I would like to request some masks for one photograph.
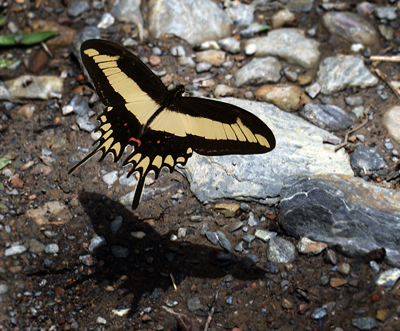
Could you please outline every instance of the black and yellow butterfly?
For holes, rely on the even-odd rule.
[[[96,130],[101,132],[101,136],[94,144],[99,143],[95,149],[69,171],[69,174],[100,151],[102,155],[99,162],[109,153],[113,154],[115,163],[120,159],[126,147],[130,145],[134,147],[133,151],[125,160],[123,165],[133,165],[127,176],[138,171],[139,177],[132,206],[133,210],[138,206],[144,185],[145,178],[150,171],[154,171],[156,179],[162,167],[168,167],[171,173],[177,163],[185,165],[194,151],[202,155],[253,154],[270,152],[275,146],[275,138],[270,129],[257,117],[245,110],[230,104],[201,98],[183,97],[184,88],[181,84],[170,92],[155,74],[139,59],[125,48],[109,41],[94,39],[83,42],[81,49],[82,60],[94,84],[100,99],[108,107],[98,118],[100,125]]]

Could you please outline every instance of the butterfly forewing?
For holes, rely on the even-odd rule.
[[[125,158],[124,165],[131,165],[128,175],[138,172],[139,177],[132,206],[133,210],[138,206],[146,177],[150,171],[154,171],[157,179],[162,167],[167,167],[171,172],[177,163],[184,165],[191,156],[194,151],[204,155],[251,154],[268,152],[275,147],[275,138],[271,131],[262,121],[252,114],[236,106],[212,100],[188,97],[182,97],[183,87],[179,86],[174,91],[168,91],[159,78],[142,62],[134,55],[124,48],[114,43],[101,40],[88,40],[82,44],[81,53],[83,62],[103,103],[107,106],[104,112],[98,117],[101,125],[96,129],[102,133],[95,149],[71,169],[70,173],[97,153],[102,152],[100,161],[110,152],[117,162],[128,145],[133,146],[133,151]]]

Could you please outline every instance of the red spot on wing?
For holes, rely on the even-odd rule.
[[[141,141],[140,140],[133,137],[132,137],[128,140],[131,141],[136,142],[138,145],[139,147],[141,145]]]

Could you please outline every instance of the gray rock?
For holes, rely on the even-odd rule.
[[[45,249],[45,252],[48,254],[57,254],[59,251],[59,246],[55,243],[51,243],[53,244],[48,244]]]
[[[323,308],[316,308],[311,315],[311,318],[317,320],[321,319],[327,315],[327,311]]]
[[[209,70],[212,68],[212,64],[204,62],[201,62],[196,65],[196,72],[199,73],[211,71]]]
[[[378,83],[378,79],[366,68],[362,59],[351,56],[343,56],[339,57],[330,57],[326,58],[321,62],[318,73],[318,81],[322,88],[320,93],[327,94],[331,94],[342,90],[348,87],[357,87],[364,88],[374,86]]]
[[[159,39],[162,35],[171,34],[183,39],[192,44],[199,43],[209,40],[218,40],[230,36],[233,23],[231,19],[213,2],[209,0],[153,0],[149,2],[149,24],[148,29],[153,38]]]
[[[325,242],[330,246],[334,246],[338,251],[347,256],[355,258],[372,250],[384,247],[386,251],[386,262],[395,266],[400,266],[400,251],[398,241],[400,234],[400,193],[370,184],[358,178],[349,180],[345,177],[335,176],[292,176],[286,180],[281,193],[282,198],[279,219],[280,224],[288,234],[296,238],[307,236],[312,240]]]
[[[204,307],[203,306],[201,303],[199,298],[197,297],[192,298],[188,299],[187,304],[189,311],[193,312]]]
[[[395,285],[397,281],[400,277],[400,269],[396,268],[388,270],[387,270],[376,277],[375,280],[376,284],[382,287],[390,289]]]
[[[396,7],[388,6],[386,7],[379,7],[375,9],[374,13],[377,18],[380,19],[395,20],[397,17],[396,11]]]
[[[268,261],[272,262],[281,263],[288,263],[294,260],[296,256],[295,255],[296,248],[292,243],[285,239],[281,237],[274,237],[269,240],[269,244],[267,250],[267,257]]]
[[[112,245],[111,247],[111,251],[114,256],[118,258],[124,258],[128,257],[129,253],[129,248],[123,246],[117,245]]]
[[[266,37],[263,37],[251,39],[244,42],[244,47],[247,55],[247,49],[251,48],[255,49],[255,55],[258,57],[273,56],[283,59],[289,63],[296,64],[309,69],[313,68],[319,60],[320,53],[318,49],[319,45],[317,41],[305,37],[305,32],[301,30],[292,28],[283,28],[270,31]]]
[[[206,238],[214,245],[217,246],[219,242],[218,239],[218,237],[216,233],[211,231],[206,231],[205,234]]]
[[[362,145],[355,148],[353,153],[350,154],[351,160],[351,165],[355,170],[358,173],[362,175],[370,174],[371,173],[377,175],[387,175],[389,171],[389,167],[383,157],[383,155],[374,148]]]
[[[323,24],[327,29],[331,33],[354,44],[359,43],[368,46],[372,46],[379,42],[379,37],[377,32],[372,24],[367,21],[364,17],[352,12],[340,12],[332,11],[324,15],[322,19]]]
[[[298,174],[325,174],[334,173],[339,174],[354,175],[349,162],[348,155],[342,149],[335,153],[333,145],[323,143],[324,139],[328,137],[337,140],[337,137],[324,130],[320,129],[298,117],[280,110],[276,107],[262,102],[254,102],[229,98],[225,98],[224,102],[229,102],[250,111],[266,122],[277,138],[276,149],[269,153],[260,155],[236,155],[205,157],[194,153],[184,167],[179,166],[175,168],[184,174],[189,180],[191,190],[201,202],[224,198],[232,198],[244,201],[256,201],[262,203],[271,204],[278,201],[283,181],[286,176]]]
[[[29,251],[32,253],[40,253],[44,251],[46,246],[37,240],[35,239],[31,239],[29,242]]]
[[[116,216],[114,220],[111,222],[110,227],[111,232],[114,234],[122,227],[123,219],[123,217],[121,216]]]
[[[256,229],[254,236],[266,242],[271,239],[271,238],[276,237],[277,233],[272,231],[264,230],[260,229]]]
[[[362,106],[364,103],[364,98],[360,96],[348,96],[344,98],[346,104],[353,107]]]
[[[235,30],[239,30],[249,26],[249,25],[253,23],[255,6],[251,5],[247,5],[243,3],[239,3],[239,4],[231,6],[226,10],[227,15],[231,18],[235,25]]]
[[[229,240],[227,238],[225,234],[225,233],[220,230],[219,229],[216,233],[218,240],[221,246],[222,247],[227,251],[230,253],[234,252],[233,251],[233,247]]]
[[[235,54],[240,52],[240,41],[232,37],[227,37],[229,38],[225,38],[218,41],[218,45],[222,48],[221,49],[230,53]]]
[[[176,45],[178,46],[173,46],[170,51],[171,55],[176,56],[174,57],[179,57],[186,56],[186,52],[183,46],[181,45]]]
[[[343,130],[347,129],[355,123],[355,114],[348,112],[337,106],[333,105],[319,105],[312,103],[307,103],[301,108],[300,113],[303,117],[319,127],[320,127],[329,131],[336,131]]]
[[[313,99],[320,93],[321,89],[320,83],[316,82],[311,85],[306,87],[305,92]]]
[[[310,12],[313,7],[314,1],[315,0],[300,0],[302,1],[296,0],[290,0],[287,5],[287,9],[293,12]]]
[[[4,256],[11,256],[21,254],[25,252],[28,248],[28,247],[21,245],[14,245],[10,247],[5,249],[4,254]]]
[[[267,273],[274,274],[278,274],[280,271],[279,265],[275,262],[268,262],[264,267],[264,268]]]
[[[255,238],[255,236],[250,234],[245,234],[242,238],[244,241],[250,244]]]
[[[107,244],[107,243],[104,237],[97,236],[97,237],[92,238],[91,240],[88,248],[90,252],[92,252],[98,248],[103,246]]]
[[[246,85],[253,85],[262,84],[270,82],[278,82],[281,77],[280,70],[281,72],[281,64],[276,58],[272,57],[267,57],[259,59],[255,58],[241,68],[234,74],[235,82],[236,87],[240,87]]]
[[[75,1],[77,2],[73,2],[67,12],[68,15],[74,18],[79,16],[85,12],[90,11],[90,6],[89,2],[85,1]]]
[[[103,181],[108,185],[112,185],[119,179],[118,175],[118,171],[114,170],[102,176]]]
[[[246,257],[241,260],[241,267],[247,272],[249,272],[253,266],[254,267],[259,261],[259,259],[257,255],[252,254],[248,254]]]
[[[375,319],[371,317],[363,317],[359,318],[356,318],[352,319],[351,323],[352,325],[360,330],[370,330],[374,328],[378,327],[377,323]]]

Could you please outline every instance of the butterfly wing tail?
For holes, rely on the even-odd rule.
[[[144,186],[146,176],[140,176],[138,183],[137,183],[133,201],[132,204],[132,209],[135,210],[138,206],[140,201]]]

